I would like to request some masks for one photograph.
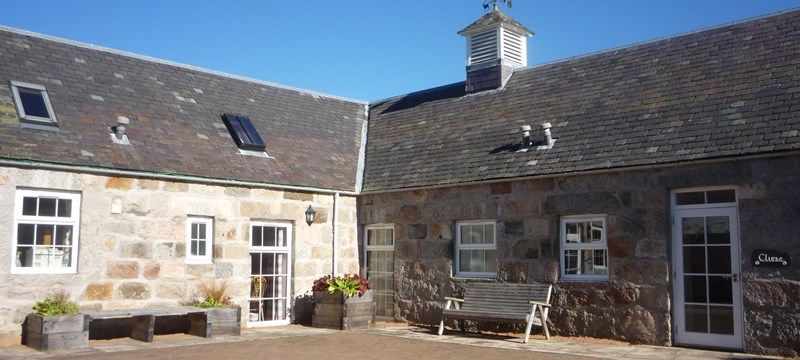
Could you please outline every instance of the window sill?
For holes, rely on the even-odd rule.
[[[496,274],[486,275],[464,274],[456,274],[452,276],[453,280],[485,280],[489,279],[490,280],[496,280]]]
[[[240,155],[249,156],[259,157],[273,159],[274,157],[269,156],[265,151],[247,150],[243,149],[239,149],[239,151]]]
[[[213,265],[213,261],[211,260],[186,260],[185,263],[187,265]]]
[[[596,277],[588,278],[575,278],[569,277],[571,278],[566,278],[560,277],[557,282],[599,282],[597,283],[604,282],[608,282],[611,280],[607,277],[601,278]]]
[[[58,132],[59,130],[57,123],[53,123],[41,122],[37,121],[35,122],[28,120],[24,119],[20,119],[20,127],[25,128],[41,130]]]
[[[14,275],[73,275],[77,274],[77,270],[72,268],[66,268],[62,269],[56,268],[12,268],[10,273]]]

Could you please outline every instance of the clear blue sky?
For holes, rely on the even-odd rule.
[[[12,27],[286,85],[349,98],[371,101],[461,81],[465,78],[465,40],[455,33],[484,14],[481,0],[385,1],[275,0],[25,0],[4,2],[0,8],[0,24]],[[800,0],[515,0],[511,9],[500,6],[501,10],[536,33],[529,41],[529,66],[695,30],[793,8],[800,7]]]

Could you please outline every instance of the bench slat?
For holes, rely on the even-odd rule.
[[[191,313],[203,313],[208,311],[206,309],[195,307],[187,306],[185,307],[159,308],[129,309],[109,310],[91,311],[85,313],[92,319],[110,319],[149,315],[160,316],[172,316],[185,315]]]

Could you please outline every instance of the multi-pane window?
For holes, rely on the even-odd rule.
[[[200,217],[190,216],[187,220],[187,237],[185,262],[188,264],[209,264],[212,262],[213,236],[213,219],[206,217]]]
[[[259,151],[265,151],[265,144],[249,118],[242,116],[228,114],[224,114],[222,117],[225,124],[239,148],[244,150]]]
[[[365,227],[365,248],[367,272],[367,276],[371,287],[376,293],[376,315],[382,317],[393,318],[394,312],[394,226],[390,224],[388,225],[370,225]]]
[[[455,274],[458,276],[469,276],[488,277],[495,276],[497,271],[497,253],[496,246],[495,225],[495,221],[465,221],[457,223],[457,234],[455,264]]]
[[[736,202],[736,194],[734,189],[713,189],[711,190],[683,191],[674,193],[674,202],[676,206],[704,205],[717,204],[727,204]]]
[[[288,324],[290,311],[290,288],[291,270],[290,257],[291,223],[253,221],[250,228],[250,255],[251,265],[249,307],[249,323],[254,326],[278,324]]]
[[[25,274],[56,274],[75,273],[78,253],[78,236],[80,220],[80,207],[81,195],[76,193],[36,190],[17,190],[15,201],[13,241],[13,250],[14,260],[12,264],[12,273]]]
[[[573,216],[561,218],[561,245],[562,249],[561,278],[566,279],[608,279],[608,253],[606,235],[606,221],[604,216]]]
[[[15,81],[11,81],[11,87],[17,110],[21,119],[31,122],[49,124],[56,124],[57,120],[54,112],[45,86]]]

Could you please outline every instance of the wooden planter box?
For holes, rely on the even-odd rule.
[[[344,330],[368,328],[375,326],[375,298],[373,290],[369,290],[361,297],[356,296],[352,297],[348,297],[344,294],[340,292],[334,294],[330,294],[326,292],[314,292],[313,297],[314,302],[312,318],[312,327],[318,327]]]
[[[230,335],[237,336],[241,334],[241,309],[238,305],[231,307],[225,307],[209,308],[207,312],[199,313],[192,313],[188,314],[189,326],[189,334],[209,338],[220,336],[228,336]]]
[[[86,348],[88,347],[89,329],[89,321],[84,314],[64,316],[43,316],[35,314],[28,314],[26,321],[26,345],[37,350],[44,350],[48,351],[52,350]]]

